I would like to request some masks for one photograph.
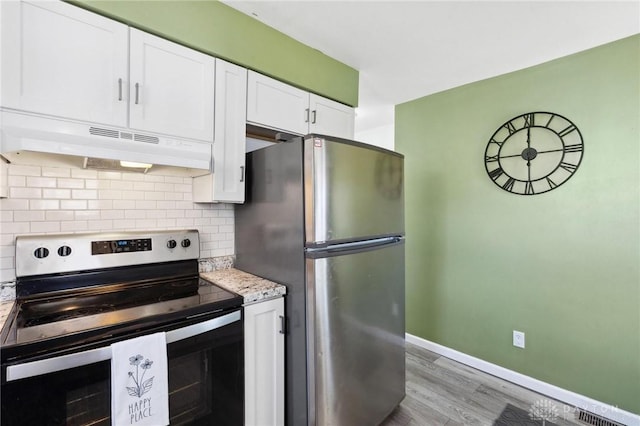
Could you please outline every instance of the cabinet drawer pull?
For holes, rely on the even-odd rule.
[[[122,101],[123,100],[122,95],[122,82],[123,84],[122,78],[119,78],[118,81],[118,101]]]
[[[309,121],[309,117],[310,109],[308,108],[306,109],[305,110],[305,123],[308,123]]]
[[[240,182],[244,182],[245,176],[245,166],[240,166],[241,172]]]
[[[284,316],[280,315],[281,326],[279,332],[281,334],[285,334],[286,329],[286,325],[285,318]]]
[[[312,112],[312,119],[311,123],[314,124],[316,124],[316,118],[317,112],[318,111],[314,110]]]
[[[139,104],[139,83],[136,83],[135,86],[135,103],[136,105]]]

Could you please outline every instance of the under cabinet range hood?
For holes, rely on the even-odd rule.
[[[212,155],[212,143],[187,139],[174,138],[127,129],[80,122],[14,111],[2,108],[0,112],[0,144],[3,153],[26,151],[84,157],[118,160],[197,169],[209,171]]]

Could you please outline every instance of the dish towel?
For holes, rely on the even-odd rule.
[[[111,362],[111,396],[112,426],[163,426],[169,424],[168,387],[167,352],[167,346],[165,333],[158,333],[111,344],[112,355]]]

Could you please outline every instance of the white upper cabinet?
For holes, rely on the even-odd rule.
[[[347,106],[331,100],[318,96],[314,94],[310,94],[310,118],[309,133],[315,133],[339,137],[347,139],[353,139],[354,135],[354,130],[355,112],[353,108]]]
[[[79,120],[121,126],[127,126],[127,116],[128,40],[128,26],[61,2],[34,2],[2,1],[0,5],[1,23],[1,57],[2,69],[0,102],[2,107]]]
[[[255,72],[249,70],[248,82],[247,121],[260,125],[305,135],[308,131],[309,93]]]
[[[353,139],[354,131],[354,109],[339,103],[310,93],[258,73],[249,71],[248,79],[247,110],[247,121],[257,125],[299,134],[317,133],[349,139]]]
[[[135,29],[67,3],[55,1],[0,1],[2,48],[1,106],[10,109],[173,136],[212,142],[214,137],[214,96],[215,58]]]
[[[130,109],[130,127],[135,129],[185,137],[195,139],[212,141],[214,137],[214,100],[215,58],[138,30],[130,28],[130,85],[129,89]]]
[[[240,203],[244,202],[245,188],[246,105],[247,93],[247,70],[216,58],[215,90],[216,94],[215,103],[215,138],[213,146],[212,174],[194,178],[193,185],[193,201],[198,202],[229,202]]]

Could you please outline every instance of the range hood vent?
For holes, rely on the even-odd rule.
[[[1,153],[14,153],[22,151],[57,154],[98,159],[136,162],[205,170],[210,171],[212,152],[212,143],[208,142],[135,132],[130,130],[99,126],[89,124],[5,109],[0,109],[0,139]]]

